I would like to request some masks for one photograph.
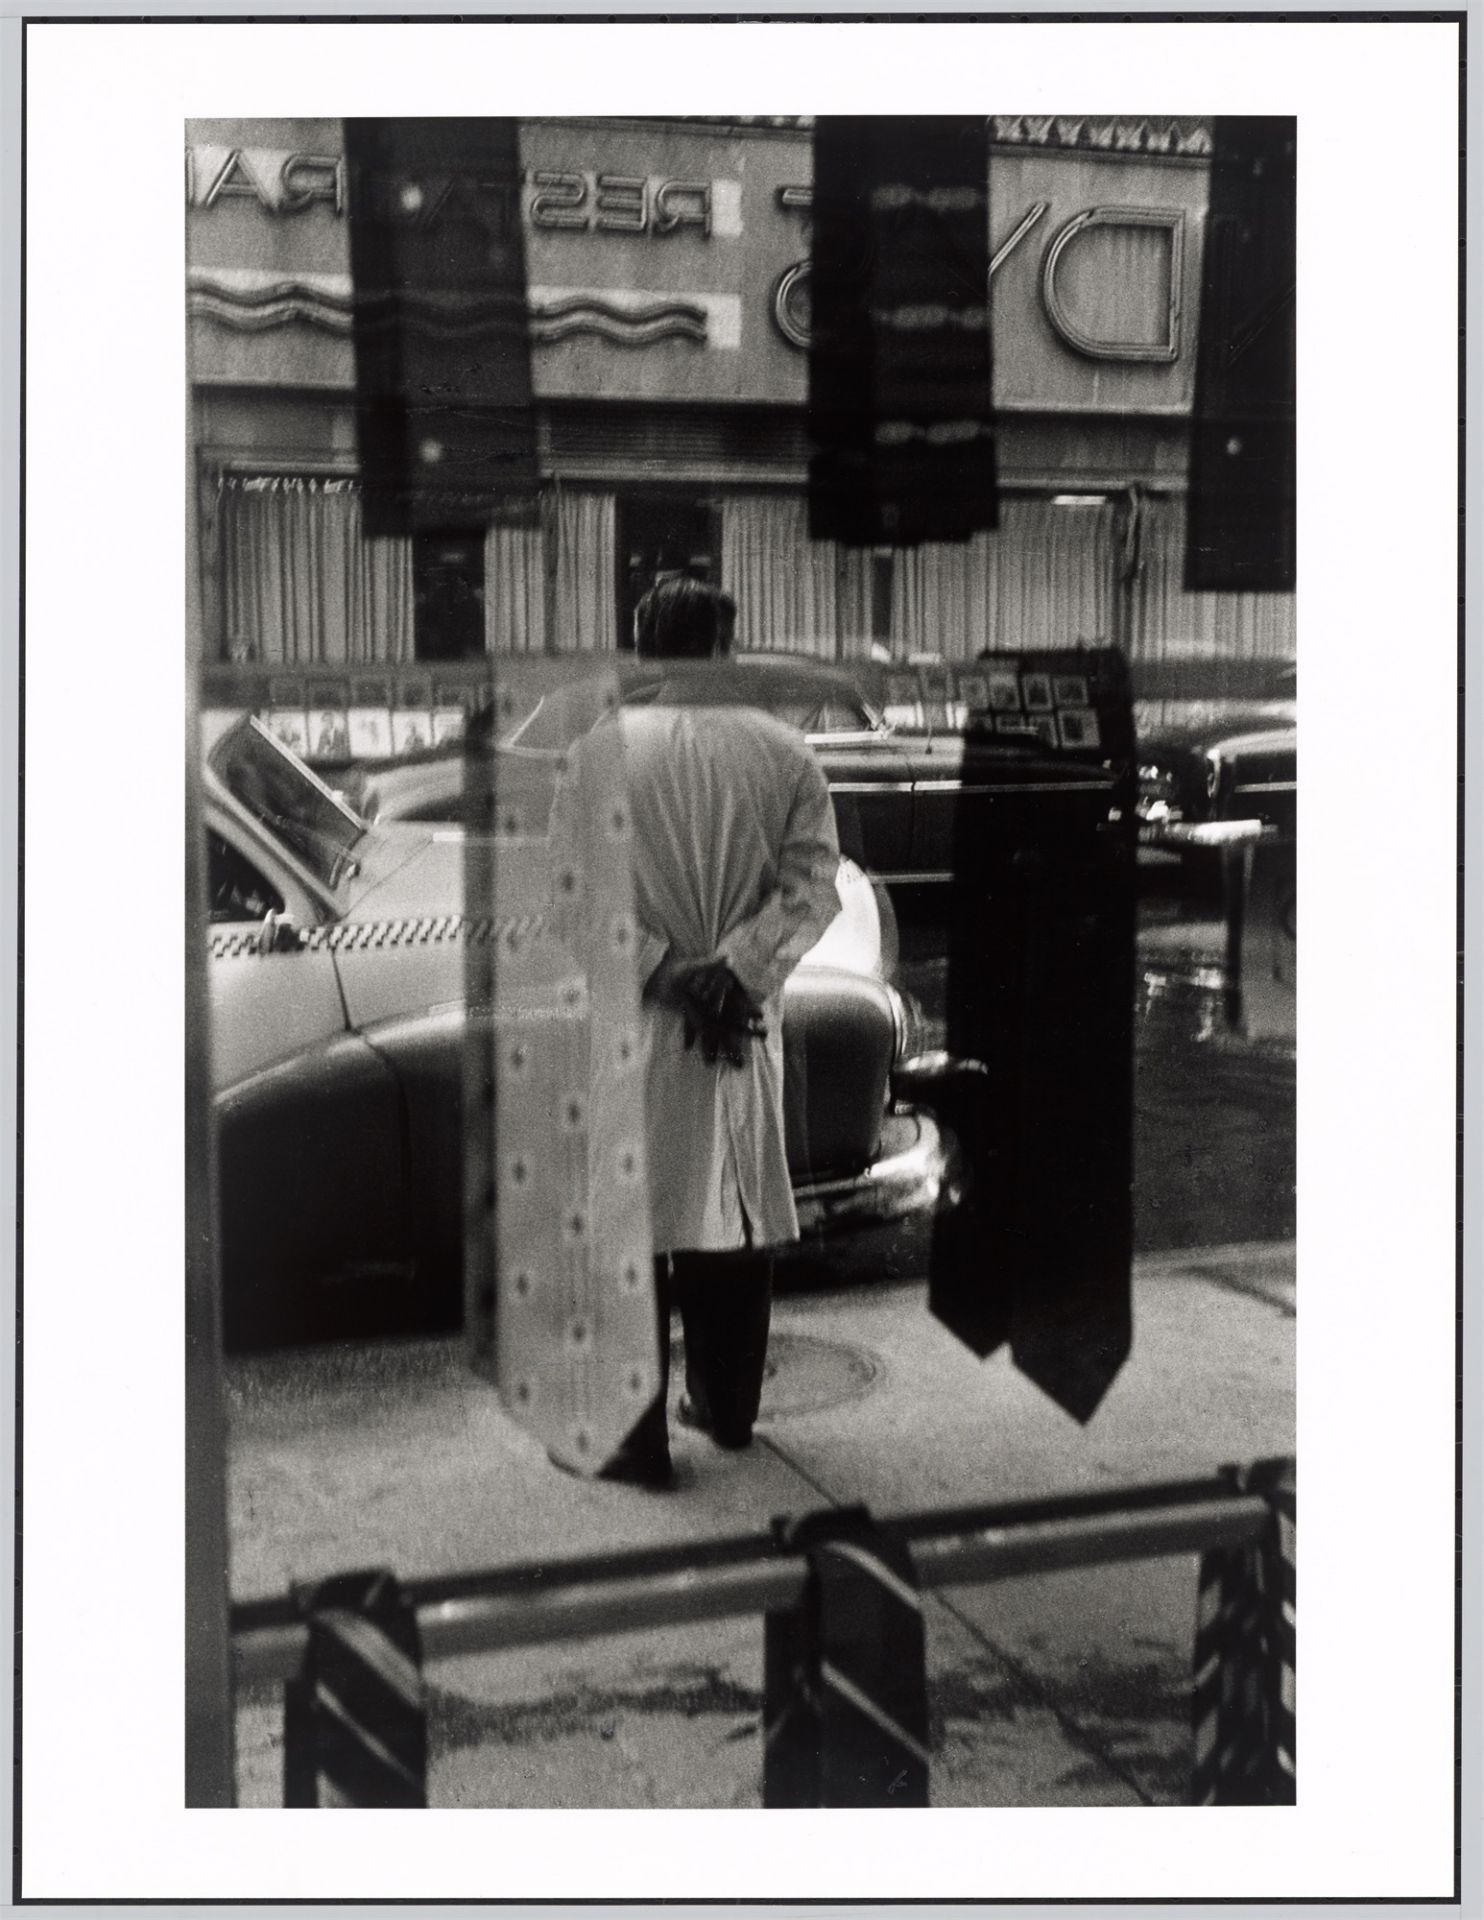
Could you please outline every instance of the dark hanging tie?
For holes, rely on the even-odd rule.
[[[1188,591],[1294,591],[1296,580],[1296,120],[1290,116],[1218,117],[1214,123],[1191,434],[1184,583]]]
[[[989,289],[989,130],[984,115],[923,117],[821,116],[814,129],[808,395],[810,536],[856,547],[964,540],[998,524]]]
[[[1214,1550],[1204,1555],[1200,1567],[1194,1663],[1193,1713],[1195,1752],[1191,1798],[1197,1805],[1292,1805],[1295,1801],[1295,1472],[1292,1460],[1270,1460],[1227,1470],[1239,1491],[1262,1495],[1271,1506],[1272,1522],[1259,1539],[1240,1548]]]
[[[923,1614],[912,1561],[904,1542],[875,1523],[863,1508],[826,1512],[774,1523],[780,1546],[810,1562],[806,1589],[798,1608],[765,1616],[764,1807],[927,1807],[929,1766]]]
[[[368,1571],[340,1575],[294,1592],[308,1626],[308,1643],[301,1671],[285,1688],[285,1805],[291,1807],[426,1807],[427,1736],[420,1640],[415,1613],[390,1572]]]
[[[532,382],[518,126],[513,118],[351,118],[344,122],[357,436],[364,529],[369,536],[480,533],[497,518],[533,525],[538,512],[539,475]]]
[[[1054,700],[1071,680],[1096,714],[1101,758],[1116,774],[1108,790],[1087,801],[1074,785],[1000,816],[966,803],[955,814],[947,942],[946,1051],[955,1060],[984,1066],[924,1095],[956,1137],[967,1172],[965,1199],[934,1220],[929,1309],[981,1358],[1008,1343],[1016,1368],[1080,1423],[1090,1420],[1122,1368],[1132,1342],[1134,976],[1137,869],[1134,804],[1135,737],[1128,666],[1114,649],[1015,656],[1021,694]]]

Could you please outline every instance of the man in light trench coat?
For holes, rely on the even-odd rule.
[[[680,1417],[728,1449],[748,1446],[759,1407],[771,1310],[773,1249],[799,1237],[784,1140],[782,988],[789,974],[838,914],[838,845],[828,786],[801,733],[759,709],[712,703],[678,679],[651,704],[620,709],[630,807],[646,1066],[646,1124],[660,1330],[661,1391],[604,1476],[658,1489],[673,1484],[666,1412],[671,1309],[680,1309],[687,1379]],[[729,644],[735,609],[730,597],[692,579],[674,577],[653,588],[638,609],[639,653],[677,661],[722,658]]]

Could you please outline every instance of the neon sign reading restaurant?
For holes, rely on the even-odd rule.
[[[1045,241],[1038,282],[1040,311],[1059,340],[1079,356],[1093,360],[1171,364],[1181,355],[1181,306],[1187,209],[1120,205],[1087,207],[1070,217]],[[519,216],[530,230],[545,234],[644,236],[663,243],[683,234],[706,241],[742,235],[740,181],[631,175],[603,170],[527,169],[519,195]],[[343,219],[348,201],[345,157],[253,147],[199,147],[186,149],[186,201],[197,212],[246,198],[272,217],[293,217],[318,207]],[[1103,337],[1091,331],[1061,279],[1080,243],[1094,233],[1114,229],[1149,232],[1164,242],[1154,262],[1163,297],[1155,299],[1153,336],[1134,340]],[[433,175],[417,180],[379,180],[370,184],[369,200],[378,218],[424,225],[452,219],[472,220],[503,234],[516,216],[516,198],[501,183]],[[791,262],[772,282],[770,304],[774,326],[788,344],[802,351],[809,345],[809,259]],[[1044,224],[1051,202],[1034,200],[998,240],[989,265],[992,279]],[[805,184],[776,188],[778,210],[807,216],[813,195]]]

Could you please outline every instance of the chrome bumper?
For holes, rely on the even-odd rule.
[[[801,1236],[824,1235],[920,1215],[931,1215],[961,1199],[962,1182],[957,1145],[927,1112],[889,1114],[884,1126],[881,1147],[874,1163],[855,1176],[803,1185],[794,1189]]]
[[[1258,819],[1235,819],[1192,823],[1178,822],[1147,822],[1140,825],[1138,836],[1140,844],[1152,848],[1178,852],[1194,848],[1219,848],[1249,844],[1263,837],[1265,833],[1264,823]]]

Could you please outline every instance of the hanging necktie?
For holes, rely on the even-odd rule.
[[[988,123],[984,116],[824,116],[816,122],[813,144],[808,423],[813,449],[809,471],[810,538],[860,546],[963,540],[998,523],[991,370]]]
[[[1185,587],[1192,591],[1293,591],[1296,579],[1296,120],[1287,116],[1236,116],[1215,119],[1202,283],[1187,513]]]
[[[344,122],[352,278],[357,437],[365,530],[371,536],[483,529],[496,514],[534,517],[539,479],[531,378],[518,127],[512,118],[351,118]]]
[[[391,1573],[373,1570],[336,1576],[295,1592],[308,1626],[307,1648],[299,1675],[285,1686],[285,1805],[291,1807],[426,1807],[427,1731],[419,1633],[414,1612]]]
[[[923,1613],[910,1552],[860,1508],[819,1513],[774,1524],[780,1547],[806,1556],[811,1570],[800,1607],[765,1618],[764,1805],[768,1807],[926,1807],[929,1766]]]
[[[616,676],[610,672],[568,682],[552,694],[566,715],[570,752],[524,756],[474,747],[466,760],[468,817],[488,826],[470,834],[465,849],[466,913],[488,934],[467,943],[466,1150],[470,1179],[466,1263],[466,1336],[473,1366],[495,1378],[505,1409],[563,1465],[590,1475],[605,1466],[659,1392],[659,1365],[644,1118],[645,1053],[640,1019],[629,816]]]
[[[1239,1492],[1261,1494],[1272,1508],[1272,1523],[1259,1540],[1243,1547],[1207,1552],[1200,1565],[1194,1662],[1193,1712],[1195,1752],[1191,1799],[1197,1805],[1292,1805],[1295,1800],[1295,1469],[1292,1460],[1270,1460],[1228,1471]]]
[[[1135,744],[1128,668],[1117,650],[1102,648],[1011,656],[1027,701],[1034,686],[1050,700],[1071,681],[1097,717],[1100,766],[1074,763],[1062,788],[1048,771],[1038,793],[986,815],[980,802],[962,806],[955,821],[947,943],[946,1048],[954,1060],[981,1062],[984,1074],[961,1073],[945,1091],[926,1094],[954,1132],[967,1165],[967,1203],[941,1213],[934,1225],[928,1304],[945,1326],[981,1357],[1008,1342],[1016,1367],[1080,1422],[1090,1419],[1121,1370],[1132,1340],[1134,980],[1136,887]]]

